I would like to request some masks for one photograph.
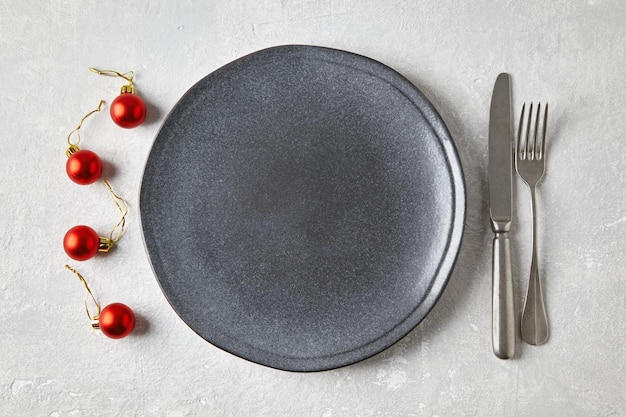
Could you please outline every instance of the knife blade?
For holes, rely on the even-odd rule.
[[[492,291],[492,338],[494,355],[502,359],[508,359],[514,356],[515,349],[515,334],[514,305],[510,255],[510,244],[509,235],[512,219],[512,180],[513,158],[513,131],[511,107],[511,88],[510,75],[506,73],[500,73],[496,80],[491,100],[489,124],[489,152],[488,165],[489,202],[491,226],[494,233],[493,246]]]

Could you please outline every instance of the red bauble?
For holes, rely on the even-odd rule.
[[[121,127],[126,128],[133,128],[138,126],[144,121],[146,114],[146,106],[142,99],[133,93],[126,92],[119,95],[112,103],[110,107],[110,114],[114,122]]]
[[[98,155],[91,151],[87,150],[79,150],[79,151],[72,153],[69,157],[66,164],[66,171],[70,179],[74,182],[81,185],[87,185],[93,183],[99,179],[102,173],[103,165],[101,160]]]
[[[73,259],[81,261],[89,259],[95,255],[98,251],[100,243],[100,238],[96,231],[89,227],[84,225],[80,225],[72,228],[65,235],[63,244],[66,253]]]
[[[114,303],[109,305],[108,305],[102,310],[98,319],[99,327],[103,334],[111,338],[118,339],[125,337],[131,333],[135,325],[135,316],[132,310],[124,304],[120,303]]]

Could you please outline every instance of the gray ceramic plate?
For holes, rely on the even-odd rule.
[[[207,341],[238,356],[267,366],[294,371],[326,370],[360,361],[392,345],[418,324],[437,302],[451,273],[461,241],[465,209],[465,192],[461,168],[452,139],[438,114],[420,92],[402,76],[379,62],[344,51],[308,46],[284,46],[262,50],[232,62],[199,81],[178,102],[166,119],[149,154],[141,188],[140,207],[145,243],[156,276],[167,299],[183,321]]]

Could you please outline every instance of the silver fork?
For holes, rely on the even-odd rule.
[[[525,103],[522,108],[518,132],[518,142],[515,153],[515,164],[517,172],[530,189],[531,197],[532,223],[532,256],[529,283],[521,319],[521,335],[523,340],[532,345],[540,345],[546,342],[548,337],[548,323],[537,263],[537,237],[536,202],[535,191],[537,184],[543,177],[545,168],[546,148],[546,134],[548,107],[546,103],[543,115],[543,120],[541,124],[541,103],[538,103],[536,114],[533,119],[533,105],[531,102],[525,124]],[[534,128],[530,123],[534,119]],[[526,127],[523,133],[524,123]],[[531,136],[531,126],[533,131]]]

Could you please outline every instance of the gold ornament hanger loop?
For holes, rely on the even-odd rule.
[[[67,152],[69,157],[70,155],[78,150],[78,145],[80,142],[81,137],[80,136],[80,130],[82,127],[82,125],[87,118],[93,114],[101,111],[101,108],[104,102],[105,101],[101,100],[100,101],[97,108],[91,111],[84,116],[80,121],[76,128],[68,134],[67,141],[70,147]],[[74,143],[71,139],[74,134],[76,136],[76,140]]]
[[[130,71],[123,73],[117,71],[111,70],[100,70],[93,67],[89,67],[89,70],[99,75],[112,76],[116,76],[125,80],[129,83],[121,87],[121,93],[130,93],[134,95],[135,91],[133,83],[134,75],[134,71]]]
[[[86,314],[92,324],[92,327],[97,328],[99,327],[98,320],[101,312],[101,308],[99,304],[95,298],[86,281],[82,275],[73,268],[66,264],[65,268],[74,273],[79,279],[85,288],[88,294],[84,302]],[[89,308],[89,303],[90,299],[96,309],[96,313],[92,315]]]
[[[111,186],[107,180],[103,178],[103,182],[107,188],[113,199],[114,203],[120,212],[121,214],[121,218],[117,224],[115,225],[110,234],[108,239],[109,241],[109,249],[112,244],[117,242],[121,238],[125,231],[126,218],[129,208],[127,202],[121,197],[114,192]]]

